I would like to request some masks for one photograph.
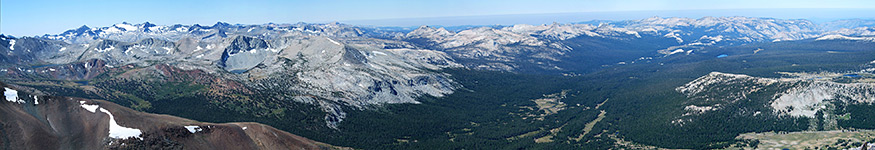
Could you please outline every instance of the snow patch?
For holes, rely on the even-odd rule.
[[[198,126],[183,126],[191,133],[195,133],[199,131],[203,131],[201,130],[203,129]]]
[[[127,24],[116,24],[115,26],[125,30],[126,31],[134,31],[138,29],[137,27]]]
[[[24,102],[24,101],[19,99],[18,96],[18,92],[15,90],[5,87],[4,88],[4,95],[6,100],[12,102],[19,103],[19,104]]]
[[[98,105],[85,104],[84,105],[85,101],[80,101],[80,106],[85,109],[93,113],[95,113],[97,109],[100,106]]]
[[[684,41],[684,40],[680,38],[680,35],[674,32],[670,32],[672,33],[665,34],[664,37],[673,38],[679,43],[683,43]]]
[[[109,136],[113,138],[124,139],[132,137],[136,137],[142,139],[139,136],[142,132],[138,129],[124,127],[119,125],[115,120],[113,115],[107,110],[103,108],[100,108],[100,111],[105,113],[109,115],[110,119]]]
[[[10,50],[14,50],[14,46],[16,42],[16,40],[12,39],[9,41],[10,46],[9,47]]]
[[[698,40],[709,40],[713,43],[723,41],[723,36],[721,35],[713,36],[709,36],[705,35],[699,38],[701,39]]]
[[[165,50],[166,50],[165,54],[172,54],[173,52],[173,50],[172,52],[173,48],[167,47],[161,47]]]
[[[248,128],[246,127],[242,127],[242,130],[246,130]]]
[[[155,32],[153,31],[158,31],[162,29],[160,28],[162,27],[156,26],[152,27],[148,27],[149,30]]]
[[[667,54],[668,55],[676,54],[677,53],[681,53],[685,51],[682,49],[677,49]]]
[[[111,45],[107,48],[103,49],[97,49],[98,52],[105,52],[115,48],[113,45]]]
[[[689,105],[684,108],[684,109],[690,111],[694,111],[700,113],[707,111],[715,110],[716,108],[712,106],[703,106]]]
[[[34,104],[37,105],[39,104],[38,99],[39,98],[35,95],[33,96],[34,102]]]
[[[111,28],[109,28],[105,30],[104,31],[104,32],[109,33],[118,33],[123,31],[119,30],[119,28],[115,27]]]
[[[63,48],[59,49],[60,52],[64,51],[68,48],[65,47],[61,47]]]
[[[641,37],[638,32],[634,31],[626,31],[625,34],[632,35],[636,36],[637,38],[641,38]]]
[[[341,45],[342,44],[338,42],[333,40],[334,39],[329,38],[325,38],[327,39],[331,42],[337,45]]]

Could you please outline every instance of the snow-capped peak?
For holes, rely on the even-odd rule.
[[[119,29],[123,29],[123,31],[137,31],[138,29],[138,27],[132,25],[127,23],[128,22],[124,22],[120,24],[115,24],[114,26]]]

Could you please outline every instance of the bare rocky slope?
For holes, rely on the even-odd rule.
[[[172,116],[139,112],[107,101],[99,100],[41,95],[39,91],[25,92],[33,89],[25,87],[8,85],[0,83],[3,87],[4,100],[0,104],[0,148],[5,149],[344,149],[304,138],[263,124],[243,122],[239,123],[212,123],[200,122]]]
[[[841,114],[828,114],[842,105],[853,104],[866,104],[874,102],[872,98],[875,93],[875,85],[871,81],[871,70],[864,70],[859,72],[845,73],[833,73],[829,72],[815,73],[784,73],[789,77],[777,78],[771,78],[755,77],[746,75],[715,72],[708,74],[677,88],[676,91],[683,93],[690,99],[684,109],[686,113],[671,123],[681,125],[688,122],[687,118],[722,109],[729,104],[748,99],[764,100],[768,105],[766,110],[760,110],[749,108],[731,108],[735,109],[748,110],[752,112],[737,112],[752,117],[759,115],[768,115],[802,117],[812,118],[826,116],[843,115]],[[757,94],[768,96],[766,97],[749,97]]]
[[[93,40],[80,44],[35,38],[7,39],[8,44],[16,40],[16,44],[3,49],[9,51],[4,56],[9,64],[43,64],[31,68],[11,67],[0,70],[8,78],[19,80],[30,79],[34,76],[56,80],[91,80],[109,70],[118,70],[125,80],[155,81],[153,74],[136,69],[142,67],[151,68],[162,65],[177,69],[202,72],[201,76],[208,76],[238,83],[244,91],[271,91],[279,95],[275,101],[293,101],[316,105],[329,114],[325,116],[328,127],[334,127],[345,115],[339,106],[348,106],[358,109],[381,104],[404,103],[417,103],[414,98],[426,95],[439,97],[453,92],[458,85],[450,79],[448,74],[438,72],[443,68],[462,68],[443,52],[424,49],[394,48],[385,49],[365,44],[350,44],[343,41],[341,37],[311,36],[295,36],[278,38],[262,38],[226,33],[226,37],[169,39],[175,34],[163,34],[164,38],[141,38],[128,41],[110,40],[116,36],[105,35],[108,39]],[[196,32],[185,35],[197,36]],[[207,81],[206,84],[218,84]],[[195,80],[187,80],[194,82],[202,82]]]

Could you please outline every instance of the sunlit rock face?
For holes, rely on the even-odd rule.
[[[690,98],[690,103],[710,103],[711,105],[705,106],[689,105],[685,109],[696,114],[721,109],[721,104],[723,105],[750,98],[754,93],[767,91],[766,95],[773,95],[762,99],[768,101],[769,106],[775,114],[800,117],[814,117],[817,111],[828,108],[831,102],[836,101],[850,104],[875,102],[875,83],[865,82],[837,83],[832,79],[843,77],[843,74],[833,73],[807,74],[803,73],[786,73],[792,77],[786,78],[770,78],[754,77],[746,75],[713,72],[675,89]]]
[[[210,86],[249,92],[256,91],[281,95],[265,101],[280,103],[290,100],[316,105],[326,112],[326,124],[332,128],[346,116],[342,108],[367,109],[383,104],[408,103],[419,103],[415,99],[422,96],[442,97],[459,87],[442,69],[464,67],[444,52],[420,48],[398,41],[370,38],[391,35],[380,31],[366,30],[344,24],[299,24],[233,25],[221,23],[212,26],[186,25],[161,26],[147,23],[139,24],[122,23],[107,27],[92,28],[84,27],[56,35],[48,35],[37,38],[17,38],[4,36],[1,42],[16,50],[4,48],[5,51],[15,52],[4,55],[6,77],[26,77],[30,74],[64,80],[88,80],[107,72],[120,72],[125,81],[130,80],[149,82],[191,74],[173,74],[164,70],[192,70],[204,72],[191,77],[238,83],[243,86]],[[35,68],[23,68],[12,65],[25,65],[40,64]],[[215,84],[210,82],[194,81],[205,84]]]

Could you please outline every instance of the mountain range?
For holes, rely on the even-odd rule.
[[[864,98],[872,92],[867,80],[854,80],[852,85],[833,80],[852,71],[838,66],[853,64],[855,73],[865,76],[858,59],[865,59],[875,39],[875,21],[858,19],[840,20],[819,24],[807,20],[742,17],[668,18],[652,17],[638,20],[585,22],[566,24],[495,26],[474,26],[456,29],[423,26],[410,30],[399,30],[387,27],[366,27],[336,23],[316,24],[309,23],[248,25],[219,22],[211,26],[195,25],[157,25],[147,22],[138,24],[122,23],[106,27],[81,27],[58,34],[27,37],[0,36],[0,79],[10,84],[37,89],[46,95],[104,99],[109,101],[82,100],[89,104],[113,102],[125,107],[107,106],[111,110],[127,109],[174,115],[200,120],[222,122],[280,120],[269,124],[290,132],[306,132],[304,136],[333,144],[362,126],[362,116],[381,117],[411,117],[396,113],[409,107],[426,110],[459,109],[471,110],[503,106],[493,111],[529,116],[515,119],[530,123],[533,116],[541,116],[537,122],[554,119],[562,124],[539,127],[499,128],[514,132],[497,136],[472,134],[481,139],[524,139],[529,132],[539,138],[554,139],[579,121],[579,126],[617,132],[581,132],[566,141],[619,141],[626,139],[646,144],[672,148],[701,148],[709,144],[675,145],[636,133],[622,138],[625,132],[650,133],[631,129],[631,124],[612,127],[606,124],[625,124],[646,119],[620,119],[622,115],[613,116],[605,124],[593,119],[616,114],[633,114],[629,107],[639,105],[616,106],[639,98],[617,95],[626,89],[607,92],[599,91],[621,87],[656,87],[675,96],[661,99],[668,102],[647,107],[670,105],[671,110],[654,109],[664,112],[663,125],[679,129],[701,127],[703,123],[690,123],[719,110],[723,110],[758,116],[765,113],[778,118],[776,122],[802,122],[788,118],[815,118],[818,111],[825,110],[831,98],[850,97],[840,106],[869,102]],[[833,73],[827,81],[808,82],[803,78],[779,78],[765,72],[809,71],[810,67]],[[807,65],[805,69],[781,68],[774,65],[794,62],[786,68],[805,64],[794,60],[814,56],[814,52],[832,55],[859,54],[851,58]],[[482,94],[501,89],[497,85],[543,92],[507,99],[457,95]],[[759,91],[770,91],[769,108],[729,106],[743,105]],[[223,119],[187,111],[186,105],[247,117]],[[565,102],[543,100],[545,96],[565,90],[576,90],[577,94]],[[444,102],[480,99],[489,106],[453,106]],[[340,146],[375,148],[399,148],[383,143],[373,147],[351,142]],[[412,142],[410,133],[399,133],[394,142],[406,144]],[[201,124],[194,121],[173,118],[168,125]],[[457,131],[474,126],[439,130],[454,138]],[[476,124],[474,120],[490,119],[483,117],[448,122]],[[676,79],[664,72],[674,72],[686,78]],[[720,64],[737,59],[730,65],[715,67],[709,64]],[[797,131],[796,125],[792,128],[767,128],[777,130]],[[530,82],[543,80],[552,86],[539,85]],[[210,124],[229,128],[241,124]],[[736,132],[752,132],[761,130],[740,129]],[[706,140],[718,139],[726,141],[728,137],[713,137]],[[829,129],[839,129],[840,125],[833,123]],[[515,108],[538,110],[529,113]],[[753,77],[741,73],[765,76]],[[781,62],[751,63],[782,60]],[[376,111],[388,114],[373,115]],[[351,117],[353,123],[344,124]]]

